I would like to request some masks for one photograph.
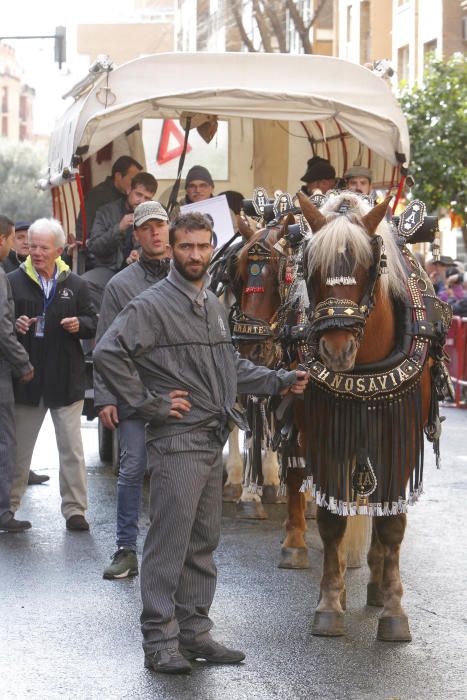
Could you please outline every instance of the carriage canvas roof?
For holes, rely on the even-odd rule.
[[[398,164],[397,154],[404,154],[406,163],[409,158],[409,139],[406,121],[398,103],[386,82],[365,67],[337,58],[313,55],[242,53],[218,53],[164,53],[138,58],[102,75],[87,92],[79,96],[60,118],[52,135],[49,153],[49,180],[59,179],[65,168],[70,168],[77,151],[89,156],[144,118],[178,118],[186,112],[216,115],[220,118],[239,117],[245,118],[319,123],[321,135],[327,139],[346,131],[394,166]],[[103,99],[108,91],[110,99],[106,108]]]

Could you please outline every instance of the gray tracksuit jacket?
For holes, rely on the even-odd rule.
[[[11,287],[4,270],[0,265],[0,401],[6,402],[13,401],[12,376],[21,377],[33,369],[28,354],[17,338],[15,328],[15,307]]]
[[[234,407],[237,393],[276,394],[296,381],[295,372],[269,370],[240,357],[233,348],[225,312],[217,297],[207,289],[211,278],[206,274],[202,290],[183,278],[171,263],[169,276],[131,301],[119,315],[97,344],[94,354],[96,367],[111,391],[135,410],[137,416],[148,422],[147,439],[160,438],[194,430],[202,426],[224,428],[233,422],[245,429],[245,423]],[[169,416],[171,405],[170,392],[177,389],[186,390],[192,409],[181,419]]]
[[[169,259],[150,261],[144,261],[144,252],[140,260],[132,264],[113,277],[106,285],[100,311],[95,342],[98,342],[118,315],[132,299],[167,276],[169,268]],[[94,368],[93,376],[94,386],[94,403],[96,407],[101,408],[107,405],[118,405],[120,419],[128,418],[134,412],[128,404],[123,404],[108,388],[96,368]]]

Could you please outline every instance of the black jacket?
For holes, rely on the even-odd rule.
[[[68,269],[64,262],[57,258],[58,270],[55,294],[45,314],[45,330],[44,337],[35,337],[35,324],[32,324],[26,335],[19,335],[18,338],[27,351],[35,370],[34,380],[25,385],[17,383],[15,387],[15,399],[17,403],[33,406],[37,406],[42,398],[46,407],[55,408],[68,405],[84,398],[85,386],[85,366],[83,353],[79,339],[94,337],[97,326],[97,315],[90,298],[86,283]],[[15,318],[24,315],[32,318],[43,314],[44,295],[29,258],[18,269],[8,275],[12,289],[15,306]],[[80,322],[79,332],[71,335],[59,325],[63,318],[77,316]]]
[[[113,201],[121,199],[125,200],[126,196],[119,191],[114,185],[112,176],[108,176],[104,181],[93,187],[85,197],[85,203],[87,233],[88,239],[90,234],[98,208]],[[76,236],[78,240],[82,240],[82,215],[80,211],[76,224]]]
[[[1,264],[7,274],[17,269],[21,263],[26,259],[23,255],[19,258],[15,250],[11,249],[9,255],[5,258]]]

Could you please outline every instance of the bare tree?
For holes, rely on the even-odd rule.
[[[243,15],[243,0],[231,0],[230,5],[234,22],[243,43],[249,52],[254,52],[260,50],[267,52],[273,52],[277,51],[283,53],[287,52],[287,40],[286,36],[287,14],[300,38],[304,53],[313,54],[313,48],[310,39],[310,31],[325,6],[331,0],[319,0],[310,20],[306,24],[294,0],[287,0],[283,2],[279,0],[253,0],[252,5],[254,18],[261,40],[261,47],[255,46],[245,26]]]

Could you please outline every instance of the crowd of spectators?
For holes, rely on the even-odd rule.
[[[439,261],[429,260],[426,265],[426,270],[433,284],[436,293],[439,298],[452,306],[453,314],[457,316],[467,316],[467,276],[465,273],[465,267],[463,262],[459,260],[455,260],[448,256],[441,256]]]

